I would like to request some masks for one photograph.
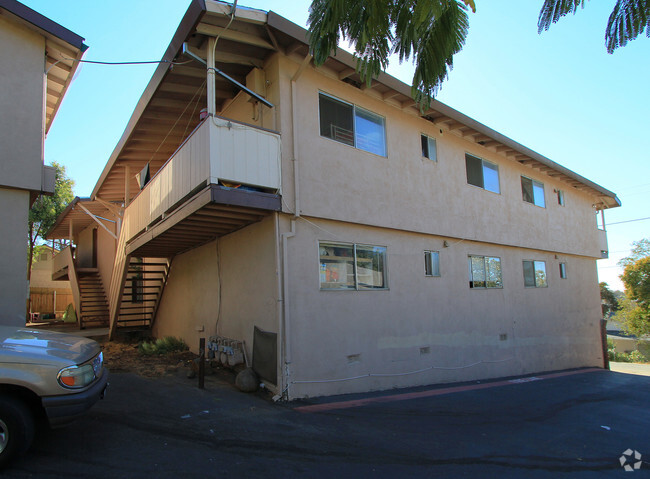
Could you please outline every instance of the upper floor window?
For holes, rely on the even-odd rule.
[[[524,281],[525,287],[547,287],[546,270],[546,266],[544,261],[528,261],[524,260],[523,265]]]
[[[567,278],[567,274],[566,263],[562,262],[560,263],[559,264],[560,277],[561,279],[565,279]]]
[[[386,156],[386,142],[385,121],[383,117],[369,111],[321,93],[319,99],[320,132],[321,136],[382,156]]]
[[[499,175],[498,166],[495,164],[468,154],[466,154],[466,160],[467,182],[472,185],[477,186],[496,193],[500,193],[499,180]]]
[[[424,251],[425,267],[425,276],[433,276],[437,277],[440,276],[439,261],[439,251]]]
[[[564,206],[565,206],[565,200],[564,191],[562,190],[557,189],[555,191],[557,195],[557,200],[559,205]]]
[[[422,157],[427,158],[433,161],[437,161],[437,157],[436,140],[426,135],[422,134],[421,137]]]
[[[523,200],[541,207],[545,207],[544,189],[544,185],[540,182],[527,177],[522,176],[521,178],[522,196]]]
[[[503,288],[501,266],[499,257],[477,256],[470,255],[468,258],[469,266],[469,284],[470,288]]]
[[[350,290],[387,289],[386,274],[386,247],[358,244],[319,242],[320,264],[320,290]]]

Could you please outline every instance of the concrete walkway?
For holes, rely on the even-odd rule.
[[[646,376],[650,376],[650,364],[631,363],[615,362],[610,362],[610,370],[612,371],[629,374],[633,374]]]

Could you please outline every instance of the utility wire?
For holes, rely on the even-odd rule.
[[[626,223],[633,222],[648,220],[650,219],[650,217],[646,217],[644,218],[634,219],[630,220],[615,222],[611,223],[607,223],[607,226],[609,226]]]

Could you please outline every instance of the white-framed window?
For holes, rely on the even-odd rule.
[[[421,139],[422,157],[427,158],[437,163],[437,147],[436,140],[424,134],[421,134]]]
[[[557,197],[558,205],[563,206],[565,206],[565,198],[564,191],[562,190],[556,189],[558,190],[555,190]]]
[[[566,279],[567,277],[567,272],[566,263],[562,262],[560,263],[559,264],[560,278],[562,279]]]
[[[323,93],[319,93],[319,102],[320,135],[324,137],[382,156],[386,156],[386,141],[385,118],[362,108],[335,98]]]
[[[349,243],[319,242],[320,272],[320,290],[379,290],[388,289],[387,282],[386,259],[387,247],[370,245]]]
[[[434,277],[440,277],[439,258],[439,251],[424,251],[425,276]]]
[[[472,289],[494,289],[503,288],[501,264],[499,257],[468,255],[469,273],[469,287]]]
[[[465,154],[466,161],[467,183],[496,193],[500,193],[498,165],[469,154]]]
[[[544,185],[540,182],[524,176],[521,176],[522,197],[524,201],[534,204],[537,206],[544,207],[545,209]]]
[[[545,261],[523,260],[523,267],[524,283],[525,287],[534,287],[538,288],[543,287],[547,287],[546,266]]]

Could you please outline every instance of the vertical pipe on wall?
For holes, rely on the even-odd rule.
[[[216,37],[208,37],[207,60],[206,59],[207,66],[207,107],[208,115],[213,116],[216,114],[215,67],[215,57],[214,53],[216,42]]]
[[[284,357],[283,392],[288,396],[288,390],[290,383],[291,343],[290,328],[291,324],[289,294],[288,267],[288,254],[287,247],[288,239],[295,236],[296,219],[300,217],[299,186],[299,165],[297,152],[298,148],[298,127],[296,89],[296,84],[305,69],[311,61],[312,55],[307,55],[290,81],[291,97],[292,127],[292,161],[294,180],[294,212],[289,232],[281,233],[282,251],[282,313],[283,323],[281,328],[282,332],[282,340]]]

